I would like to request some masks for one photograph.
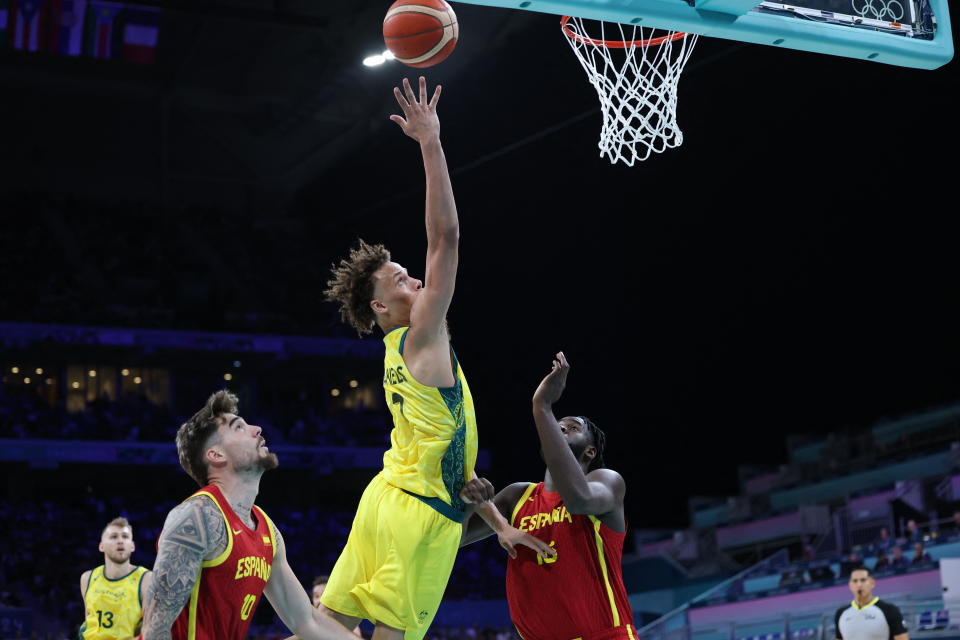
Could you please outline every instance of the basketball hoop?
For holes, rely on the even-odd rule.
[[[599,22],[599,39],[589,36],[582,18],[563,16],[561,20],[562,31],[600,97],[603,125],[598,145],[601,157],[607,156],[612,163],[622,161],[629,166],[648,158],[651,153],[659,153],[682,144],[683,135],[676,121],[677,89],[680,75],[697,41],[698,35],[638,26]],[[619,39],[606,39],[606,31],[614,25],[619,32]],[[614,61],[622,56],[622,62]]]

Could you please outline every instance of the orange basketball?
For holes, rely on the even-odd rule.
[[[383,23],[383,33],[386,46],[394,55],[397,60],[409,66],[418,68],[429,67],[439,63],[446,59],[456,46],[459,30],[456,15],[448,3],[443,0],[396,0],[389,9]]]

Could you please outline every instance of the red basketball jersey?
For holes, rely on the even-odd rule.
[[[559,493],[546,491],[542,482],[528,487],[514,508],[511,524],[555,547],[557,556],[544,560],[528,547],[517,547],[517,559],[507,559],[506,589],[511,618],[523,640],[634,640],[636,636],[630,607],[622,579],[621,563],[624,534],[613,531],[594,516],[572,514],[567,510]]]
[[[205,495],[216,503],[223,516],[227,529],[228,541],[227,548],[216,558],[203,562],[190,598],[172,627],[172,640],[240,640],[246,638],[251,619],[269,578],[276,547],[270,520],[258,506],[252,509],[257,528],[251,530],[232,509],[217,486],[209,485],[191,496]]]

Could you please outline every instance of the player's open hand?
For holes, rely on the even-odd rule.
[[[440,130],[436,107],[441,91],[441,86],[437,85],[429,102],[427,98],[426,81],[425,77],[419,76],[419,96],[415,95],[408,79],[404,78],[402,82],[404,90],[394,87],[394,94],[403,112],[403,116],[391,115],[390,119],[398,124],[405,134],[421,143],[438,138]]]
[[[511,526],[506,526],[498,535],[498,539],[500,544],[507,552],[511,558],[515,559],[517,556],[516,546],[521,545],[526,546],[530,548],[545,560],[553,557],[557,554],[555,549],[538,538]]]
[[[468,504],[477,504],[492,500],[495,496],[495,490],[492,484],[486,478],[472,478],[461,490],[459,494],[461,500]]]
[[[563,352],[558,352],[553,362],[552,369],[550,373],[542,380],[535,393],[533,400],[535,404],[542,403],[551,405],[558,401],[564,391],[570,366]]]

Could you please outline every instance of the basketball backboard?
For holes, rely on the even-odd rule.
[[[596,20],[649,27],[859,59],[913,68],[933,69],[948,63],[954,55],[947,0],[586,0],[457,0],[466,3],[574,16]]]

